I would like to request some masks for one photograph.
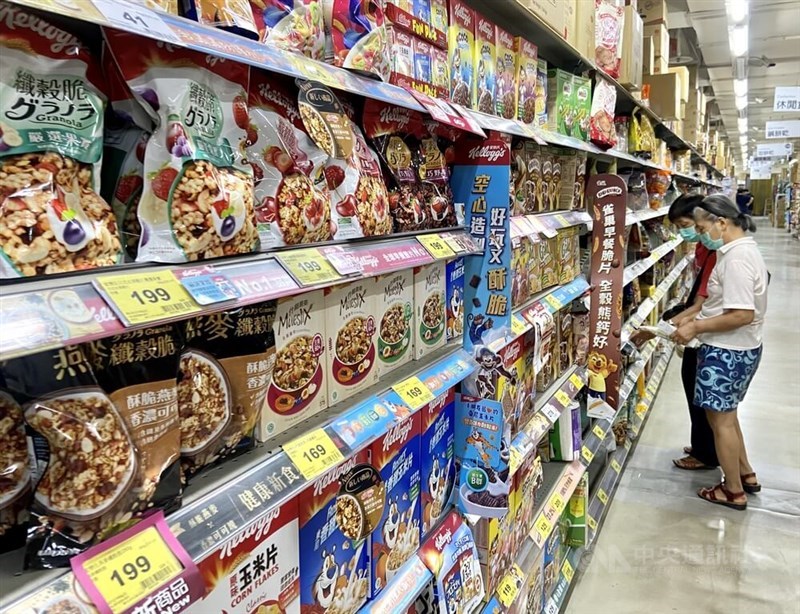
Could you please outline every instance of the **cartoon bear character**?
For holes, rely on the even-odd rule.
[[[606,356],[594,350],[587,356],[588,370],[588,396],[595,401],[590,401],[590,407],[593,407],[606,400],[606,380],[609,375],[617,371],[618,366]]]
[[[324,610],[332,606],[340,576],[340,570],[336,563],[335,556],[336,547],[335,544],[329,554],[324,548],[322,551],[322,564],[321,571],[315,582],[313,592],[316,601]]]

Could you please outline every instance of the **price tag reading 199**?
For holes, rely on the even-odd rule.
[[[338,280],[342,277],[334,268],[323,254],[317,248],[307,248],[280,253],[276,257],[288,272],[303,286],[310,286],[328,283]]]

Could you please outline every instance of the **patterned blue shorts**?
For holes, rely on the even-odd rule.
[[[760,362],[762,354],[762,347],[751,350],[731,350],[703,344],[698,351],[697,376],[694,393],[694,404],[705,409],[718,412],[728,412],[736,410],[739,404],[743,400]]]

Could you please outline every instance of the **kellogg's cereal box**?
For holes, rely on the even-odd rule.
[[[422,512],[422,534],[423,538],[434,528],[447,509],[455,479],[454,441],[455,433],[455,399],[454,390],[452,388],[421,409],[421,468]]]
[[[376,363],[376,306],[375,296],[372,292],[373,279],[369,278],[325,289],[327,348],[329,369],[328,376],[328,396],[330,405],[348,398],[360,390],[378,382],[379,369]]]
[[[535,92],[535,124],[543,128],[547,126],[548,120],[548,111],[547,107],[548,93],[548,73],[547,62],[541,59],[537,59],[537,66]]]
[[[200,562],[198,566],[206,587],[207,593],[204,599],[190,607],[188,611],[197,614],[212,612],[225,612],[229,614],[249,614],[255,612],[279,612],[283,614],[300,614],[300,565],[298,545],[298,516],[297,499],[291,499],[279,507],[271,509],[266,516],[247,526]]]
[[[473,64],[474,32],[475,15],[473,10],[459,0],[449,0],[449,12],[450,18],[448,34],[449,59],[450,67],[450,101],[465,106],[469,106],[472,98],[474,68]]]
[[[373,299],[376,305],[376,320],[378,328],[377,347],[379,373],[382,375],[389,372],[393,369],[412,360],[414,356],[413,351],[414,296],[413,271],[407,269],[375,278],[373,290]]]
[[[437,262],[414,269],[415,339],[415,353],[417,360],[445,344],[446,338],[444,333],[445,323],[446,275],[445,264],[441,262]]]
[[[448,101],[450,90],[450,80],[448,62],[448,56],[446,51],[437,47],[433,47],[432,52],[432,84],[437,90],[437,95],[442,98]]]
[[[464,287],[464,259],[462,257],[449,261],[446,266],[446,315],[447,319],[446,324],[446,340],[449,342],[455,339],[460,341],[463,335],[464,315],[463,303]]]
[[[515,84],[517,88],[516,93],[516,119],[528,123],[533,123],[537,116],[536,110],[537,106],[536,96],[537,92],[538,54],[538,47],[521,37],[514,37],[514,51],[516,55],[516,69]]]
[[[391,580],[405,561],[417,551],[420,541],[420,420],[421,412],[417,412],[391,428],[387,433],[371,444],[371,464],[379,472],[386,489],[386,504],[377,527],[371,534],[371,597],[375,597]]]
[[[371,523],[378,519],[383,509],[384,490],[368,460],[368,450],[363,450],[315,481],[314,485],[301,492],[298,498],[299,516],[300,570],[300,601],[302,614],[354,613],[366,602],[369,590],[369,547],[363,534],[375,528]],[[348,485],[364,477],[368,487],[353,496],[349,491]],[[349,523],[358,518],[351,531]],[[366,507],[363,502],[373,502]],[[347,513],[352,509],[355,515]]]
[[[429,42],[416,38],[413,40],[414,52],[414,78],[421,82],[428,84],[432,84],[432,46]]]
[[[275,340],[275,363],[260,421],[258,437],[261,442],[266,440],[327,407],[328,401],[327,385],[328,357],[325,351],[325,299],[323,291],[319,290],[279,300],[277,304],[273,328]]]
[[[515,40],[513,36],[498,26],[495,26],[496,50],[496,82],[495,111],[497,115],[509,119],[515,119],[517,111],[517,100],[518,56],[515,50]]]
[[[495,114],[495,80],[496,52],[495,29],[494,23],[476,12],[475,17],[474,66],[475,72],[472,103],[473,108],[485,113]]]

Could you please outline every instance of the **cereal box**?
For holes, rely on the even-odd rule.
[[[371,597],[375,597],[391,580],[405,561],[417,551],[420,541],[420,421],[421,412],[417,412],[392,428],[384,435],[371,444],[371,464],[379,472],[386,489],[386,503],[381,517],[376,528],[371,535]]]
[[[537,244],[538,256],[538,264],[541,277],[541,287],[543,290],[559,284],[556,259],[558,251],[556,238],[543,240]]]
[[[414,44],[414,75],[415,79],[421,82],[431,84],[433,80],[432,71],[432,45],[428,42],[421,39],[415,38],[413,42]]]
[[[436,88],[438,93],[446,100],[449,99],[449,86],[450,80],[448,64],[448,57],[446,51],[437,47],[433,47],[432,52],[432,85]]]
[[[415,341],[415,355],[418,360],[443,345],[446,340],[444,331],[446,284],[446,277],[445,264],[441,262],[437,262],[414,269]]]
[[[516,429],[517,432],[523,430],[535,413],[535,394],[536,390],[535,383],[534,353],[535,331],[529,330],[524,337],[524,346],[522,352],[522,356],[517,367],[518,379],[518,395]]]
[[[543,564],[543,589],[544,597],[551,594],[557,580],[562,558],[559,555],[561,543],[561,533],[558,521],[543,549],[544,553]]]
[[[547,147],[540,147],[541,169],[541,211],[547,211],[551,210],[550,202],[551,186],[553,178],[553,156],[552,154],[553,148]]]
[[[563,285],[568,283],[574,279],[579,273],[579,246],[580,242],[579,237],[579,231],[575,226],[560,231],[556,237],[557,245],[556,251],[557,255],[559,283]]]
[[[387,28],[391,57],[391,79],[394,83],[399,76],[414,78],[414,60],[413,37],[406,32],[394,26],[388,26]]]
[[[414,290],[412,270],[407,269],[375,278],[372,292],[378,329],[377,344],[378,368],[381,376],[389,372],[396,367],[406,363],[413,359]]]
[[[499,26],[495,26],[496,52],[496,68],[495,75],[496,81],[495,112],[498,116],[515,120],[517,111],[517,99],[518,57],[515,47],[515,40],[513,36]]]
[[[455,432],[455,399],[454,390],[452,388],[421,409],[421,474],[422,534],[423,538],[434,528],[447,509],[455,478],[454,440]]]
[[[450,101],[465,106],[469,106],[472,98],[474,69],[473,61],[475,13],[460,0],[449,0],[449,11],[450,19],[448,33],[448,40],[450,72]]]
[[[447,320],[446,325],[447,329],[446,338],[447,342],[458,339],[460,343],[463,335],[464,313],[463,305],[464,285],[464,259],[462,257],[449,261],[446,266],[446,308]]]
[[[474,67],[475,73],[472,101],[472,108],[488,114],[495,114],[495,82],[496,52],[495,29],[494,23],[476,12],[475,17]]]
[[[536,118],[535,122],[538,126],[543,128],[547,126],[548,122],[548,76],[547,61],[538,58],[537,63],[537,67],[535,91],[535,114]]]
[[[284,299],[278,301],[273,328],[275,339],[276,356],[271,381],[267,391],[267,399],[261,414],[258,437],[260,441],[265,441],[300,421],[328,407],[327,378],[328,357],[325,351],[325,303],[323,291],[319,290]]]
[[[368,461],[368,450],[363,450],[318,479],[298,496],[299,516],[300,569],[301,573],[300,590],[301,611],[305,614],[356,612],[367,600],[369,589],[369,547],[364,535],[373,529],[383,510],[385,495],[383,484]],[[362,478],[368,487],[353,494],[351,486]],[[355,510],[355,515],[348,514],[347,509]],[[353,527],[346,523],[353,521]]]
[[[203,600],[190,607],[188,611],[197,614],[212,612],[225,612],[229,614],[249,614],[253,612],[279,612],[289,614],[300,614],[300,565],[298,543],[298,516],[297,499],[291,499],[279,507],[273,508],[262,518],[247,526],[200,562],[198,566],[204,581],[207,593]]]
[[[527,166],[527,172],[525,202],[525,214],[531,214],[542,211],[544,207],[542,164],[542,156],[541,147],[532,140],[525,140],[525,159]]]
[[[512,494],[509,492],[509,510],[502,518],[481,518],[474,528],[475,539],[478,551],[484,585],[489,593],[494,593],[503,577],[514,561],[516,552],[514,546],[514,524],[515,518],[511,510],[514,504]]]
[[[591,105],[592,100],[591,91],[592,87],[590,78],[574,75],[573,74],[574,114],[571,130],[571,135],[585,141],[588,139]]]
[[[512,614],[536,614],[542,612],[544,603],[543,568],[544,549],[539,549],[534,562],[526,569],[527,573],[526,583],[524,588],[525,600],[520,599],[516,600],[509,612]]]
[[[573,326],[572,315],[567,310],[560,313],[559,325],[557,333],[558,352],[557,371],[556,377],[560,377],[571,365],[574,351],[573,347],[574,343],[573,339]]]
[[[330,405],[348,398],[360,390],[378,382],[379,369],[376,363],[376,306],[375,295],[371,292],[374,281],[370,278],[325,289],[326,322],[328,363],[328,397]]]
[[[547,116],[547,128],[551,131],[567,135],[571,134],[574,104],[573,99],[573,74],[559,69],[550,69],[548,73]]]
[[[536,46],[522,37],[514,37],[515,68],[516,72],[514,82],[516,89],[515,95],[516,103],[516,119],[528,123],[533,123],[536,118],[536,99],[538,64],[538,51]]]
[[[515,483],[515,489],[517,496],[515,500],[515,514],[516,520],[515,529],[520,544],[533,528],[537,503],[537,494],[543,483],[543,473],[541,457],[531,454],[523,462],[514,477]]]
[[[448,27],[447,0],[430,0],[431,4],[431,25],[437,30],[441,32],[446,32]]]
[[[431,0],[413,0],[413,15],[422,21],[430,24],[431,18]]]
[[[529,256],[527,246],[530,242],[525,235],[512,238],[511,270],[512,274],[512,307],[516,308],[526,301],[529,295],[528,288],[528,269],[529,265],[528,256]]]

